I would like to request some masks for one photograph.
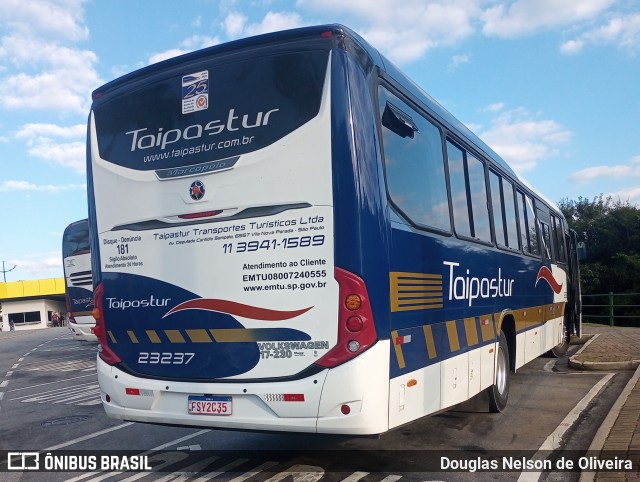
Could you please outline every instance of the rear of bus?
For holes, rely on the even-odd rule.
[[[181,57],[130,74],[95,91],[89,122],[88,141],[89,205],[93,236],[97,333],[101,343],[97,370],[105,409],[111,417],[136,421],[229,428],[361,434],[380,433],[388,429],[389,340],[378,339],[368,287],[363,281],[363,247],[359,245],[361,221],[356,197],[372,207],[377,201],[358,191],[367,182],[379,186],[374,170],[358,182],[348,90],[349,77],[357,77],[360,97],[367,98],[365,77],[349,53],[335,47],[343,42],[339,30],[311,28],[236,42]],[[372,288],[383,293],[389,288],[383,283]],[[388,270],[383,263],[380,269],[387,280]],[[339,193],[337,184],[350,187]],[[375,124],[371,114],[368,129]]]
[[[92,274],[88,220],[84,219],[70,224],[64,231],[62,247],[65,282],[65,294],[68,318],[67,323],[68,328],[75,339],[86,341],[97,341],[96,335],[91,332],[95,326],[95,320],[92,313],[94,307]]]

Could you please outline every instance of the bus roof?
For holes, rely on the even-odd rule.
[[[228,42],[185,54],[156,63],[125,75],[102,86],[94,91],[92,97],[94,101],[111,92],[133,82],[139,82],[156,74],[179,68],[186,63],[195,62],[208,57],[265,46],[266,44],[281,45],[295,40],[321,38],[333,41],[335,46],[345,48],[344,39],[349,38],[359,46],[369,57],[370,61],[418,99],[422,100],[428,110],[442,123],[446,125],[456,134],[482,153],[500,168],[525,186],[552,208],[559,211],[556,203],[546,198],[519,175],[490,147],[418,85],[356,32],[341,24],[327,24],[273,32]]]

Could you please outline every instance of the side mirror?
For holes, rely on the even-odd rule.
[[[586,246],[585,242],[580,242],[578,243],[577,244],[577,256],[579,261],[583,261],[587,259],[587,253]]]

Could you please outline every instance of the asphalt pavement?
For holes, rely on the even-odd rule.
[[[573,339],[572,344],[582,345],[576,353],[569,358],[569,365],[574,369],[612,372],[622,370],[635,370],[634,374],[623,390],[599,429],[589,449],[589,453],[603,459],[617,458],[632,461],[634,470],[625,472],[582,472],[580,482],[630,481],[640,482],[640,327],[611,327],[599,325],[584,325],[583,336],[579,339]],[[0,341],[28,333],[28,331],[6,331],[0,331]]]

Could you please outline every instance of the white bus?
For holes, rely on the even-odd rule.
[[[293,30],[231,42],[152,65],[96,89],[88,125],[88,184],[99,352],[98,375],[104,407],[110,417],[135,421],[225,428],[376,435],[486,392],[490,410],[500,412],[507,406],[510,373],[547,351],[564,352],[569,332],[580,330],[577,266],[574,244],[560,210],[522,182],[502,159],[355,33],[338,24]]]
[[[67,309],[67,325],[74,338],[85,341],[96,341],[98,337],[91,331],[95,326],[95,320],[93,316],[94,301],[93,296],[93,284],[91,266],[91,257],[89,241],[89,227],[87,218],[70,224],[64,231],[62,244],[63,262],[65,281],[65,294]]]

